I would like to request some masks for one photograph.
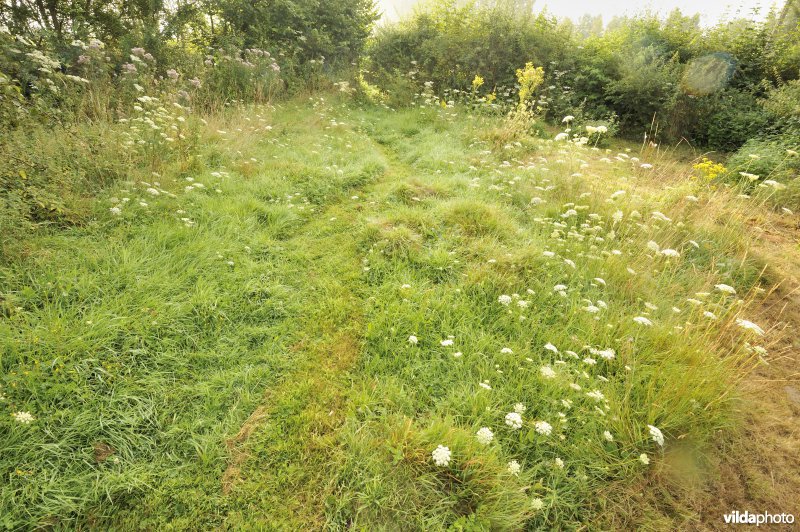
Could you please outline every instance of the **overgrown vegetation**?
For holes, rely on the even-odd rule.
[[[774,136],[795,138],[797,129],[787,128],[787,122],[796,122],[794,105],[788,104],[800,76],[800,33],[797,3],[787,2],[781,11],[771,12],[764,22],[735,19],[707,29],[700,26],[698,16],[686,16],[675,10],[666,20],[651,14],[613,20],[604,29],[601,18],[584,17],[579,23],[560,21],[543,14],[533,15],[529,0],[498,0],[490,2],[435,0],[406,21],[379,29],[369,49],[370,79],[387,88],[393,97],[409,101],[424,81],[432,81],[438,95],[453,89],[470,93],[470,82],[477,73],[485,79],[481,94],[496,97],[498,102],[513,101],[514,73],[524,59],[545,67],[546,79],[537,96],[543,115],[553,122],[578,113],[594,121],[616,116],[625,135],[634,139],[648,133],[649,140],[671,142],[685,139],[698,147],[733,152],[751,138]]]
[[[171,5],[145,2],[41,3],[20,0],[0,6],[0,442],[0,525],[10,530],[43,528],[160,529],[443,529],[692,528],[703,522],[726,446],[742,440],[743,413],[752,410],[739,385],[758,363],[781,363],[780,332],[763,301],[772,293],[771,261],[790,248],[758,248],[759,230],[795,224],[800,195],[797,20],[791,4],[762,23],[739,21],[705,30],[683,15],[615,20],[605,29],[589,18],[576,25],[530,13],[531,2],[435,2],[408,20],[369,35],[376,11],[368,0],[241,2],[237,0]],[[750,492],[757,500],[778,501],[786,486],[763,483]]]

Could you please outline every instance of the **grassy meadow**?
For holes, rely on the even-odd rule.
[[[6,233],[0,272],[0,475],[0,526],[10,529],[201,530],[210,529],[509,530],[532,529],[692,529],[719,526],[724,462],[760,459],[746,443],[759,396],[750,385],[754,368],[778,363],[792,347],[769,303],[797,256],[797,245],[772,239],[766,248],[763,230],[797,224],[796,215],[774,209],[774,188],[760,187],[747,194],[708,178],[697,152],[621,141],[579,143],[556,140],[559,129],[510,135],[507,120],[462,106],[424,105],[395,109],[324,91],[270,104],[234,107],[204,116],[159,113],[163,121],[185,127],[190,149],[158,153],[85,197],[81,224],[40,224],[23,238]],[[743,500],[790,501],[796,476],[773,484],[754,473]],[[126,140],[130,125],[124,122],[107,126],[105,138]],[[783,451],[785,476],[796,465],[788,442]],[[116,144],[97,155],[112,158]]]

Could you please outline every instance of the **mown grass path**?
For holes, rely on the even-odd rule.
[[[404,171],[395,160],[390,160],[388,168],[374,183],[349,190],[350,197],[326,209],[304,228],[303,234],[286,242],[287,248],[298,247],[306,252],[302,274],[314,296],[308,306],[309,313],[302,319],[302,338],[290,348],[296,365],[281,383],[267,392],[262,405],[251,416],[236,436],[229,440],[230,459],[222,479],[223,489],[234,508],[226,518],[226,525],[233,527],[246,526],[294,527],[301,523],[311,527],[322,527],[325,500],[320,497],[326,478],[326,468],[330,461],[326,454],[335,444],[334,430],[342,424],[346,412],[343,405],[351,384],[350,371],[361,350],[364,331],[363,313],[367,288],[363,281],[364,269],[358,236],[365,220],[378,210],[371,193],[378,184],[397,177]],[[360,149],[384,153],[372,142],[363,142]]]

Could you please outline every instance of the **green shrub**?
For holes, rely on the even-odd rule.
[[[776,128],[780,131],[785,131],[800,137],[800,80],[795,79],[769,91],[766,98],[762,102],[764,109],[775,117]]]
[[[674,58],[663,57],[654,46],[632,52],[626,57],[622,57],[622,77],[609,85],[606,89],[607,96],[615,112],[619,115],[621,127],[630,135],[637,134],[649,129],[653,120],[673,106],[679,79],[680,66]]]
[[[769,123],[769,116],[756,102],[752,95],[746,93],[730,91],[723,94],[717,102],[716,108],[710,119],[707,131],[707,145],[712,148],[729,151],[742,145],[755,134],[765,129]]]
[[[741,180],[741,172],[758,176],[758,182],[769,179],[783,182],[795,177],[800,170],[800,157],[793,153],[800,151],[800,140],[792,135],[785,135],[749,140],[728,160],[729,179]]]
[[[30,127],[25,129],[8,132],[0,146],[0,195],[6,199],[6,209],[13,207],[25,218],[35,222],[76,222],[79,218],[82,197],[126,176],[131,165],[130,157],[120,152],[119,147],[125,141],[120,127],[74,127],[62,130],[38,127]]]
[[[527,61],[547,67],[553,61],[559,61],[569,54],[569,32],[557,24],[556,19],[545,15],[532,16],[529,2],[522,0],[483,3],[440,0],[428,5],[426,9],[397,24],[380,28],[368,48],[370,77],[381,86],[397,72],[415,71],[420,81],[433,81],[440,94],[446,88],[470,92],[475,75],[480,75],[484,80],[484,90],[490,92],[497,87],[513,87],[516,82],[515,73]]]

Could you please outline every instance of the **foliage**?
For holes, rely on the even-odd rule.
[[[790,81],[771,90],[763,101],[763,108],[774,117],[779,131],[785,131],[796,135],[800,135],[800,79],[796,79]]]
[[[800,27],[789,11],[771,12],[764,22],[734,20],[703,29],[697,16],[686,16],[676,10],[663,19],[651,14],[614,19],[604,31],[588,18],[576,27],[568,22],[561,23],[544,15],[533,15],[527,2],[461,2],[442,0],[430,2],[406,20],[379,29],[369,48],[369,78],[380,86],[396,86],[398,78],[411,73],[409,84],[432,81],[441,97],[444,90],[474,91],[469,82],[479,73],[489,93],[497,96],[516,83],[514,76],[524,56],[547,69],[538,104],[546,117],[556,123],[564,116],[581,114],[593,120],[616,115],[623,135],[639,138],[646,132],[651,140],[680,141],[730,152],[757,135],[786,125],[775,121],[775,113],[761,105],[765,94],[780,99],[781,90],[788,92],[799,76]]]
[[[619,114],[622,128],[627,131],[645,131],[655,121],[663,110],[669,110],[674,104],[679,77],[679,67],[674,58],[664,58],[651,46],[631,53],[626,57],[621,57],[621,77],[606,87],[606,94],[611,107]]]
[[[156,170],[173,160],[190,161],[196,152],[196,126],[200,119],[190,114],[193,108],[219,109],[232,103],[262,102],[271,100],[281,87],[280,68],[270,53],[259,49],[218,50],[190,70],[194,77],[170,68],[161,76],[156,58],[143,48],[133,48],[121,65],[115,66],[104,43],[94,38],[87,43],[75,39],[68,47],[71,63],[61,62],[22,36],[12,40],[7,34],[0,42],[0,80],[0,117],[4,131],[0,144],[0,192],[4,215],[23,223],[80,224],[86,209],[83,197],[118,179],[123,179],[133,167],[142,166]],[[101,137],[98,128],[86,127],[91,121],[104,125]],[[11,242],[4,238],[4,247]]]
[[[496,88],[515,85],[515,70],[522,66],[519,57],[525,57],[539,65],[547,65],[568,53],[568,34],[561,29],[556,20],[545,15],[532,16],[529,7],[530,2],[520,1],[496,2],[459,2],[455,0],[438,0],[430,4],[430,10],[421,10],[409,19],[393,26],[379,28],[368,49],[370,75],[380,85],[396,71],[401,72],[416,71],[418,80],[434,82],[437,87],[469,91],[476,72],[481,75],[489,92]]]
[[[246,49],[266,50],[280,54],[280,61],[287,70],[287,80],[300,89],[324,63],[327,70],[348,68],[358,60],[377,16],[373,0],[227,0],[171,3],[158,0],[99,0],[86,4],[67,0],[22,0],[0,4],[0,26],[18,38],[36,43],[36,48],[53,56],[56,60],[69,62],[74,40],[103,42],[107,57],[114,60],[118,69],[133,48],[146,48],[158,66],[157,73],[163,77],[169,69],[183,69],[187,63],[197,63],[204,51],[224,49],[226,54],[247,54]]]
[[[800,149],[800,140],[795,135],[758,138],[749,140],[729,159],[728,166],[733,177],[738,178],[741,172],[758,176],[758,181],[771,180],[785,181],[800,174],[800,158],[796,154]]]
[[[340,67],[358,60],[377,14],[372,0],[234,0],[221,0],[221,15],[232,33],[240,38],[245,47],[259,47],[268,46],[281,48],[295,65],[303,65],[312,61],[323,61]]]
[[[693,112],[693,123],[689,127],[692,132],[691,137],[701,145],[725,152],[732,152],[752,138],[768,131],[774,122],[773,117],[752,95],[735,89],[725,89],[713,95],[697,98],[701,101],[694,102],[690,107]]]

